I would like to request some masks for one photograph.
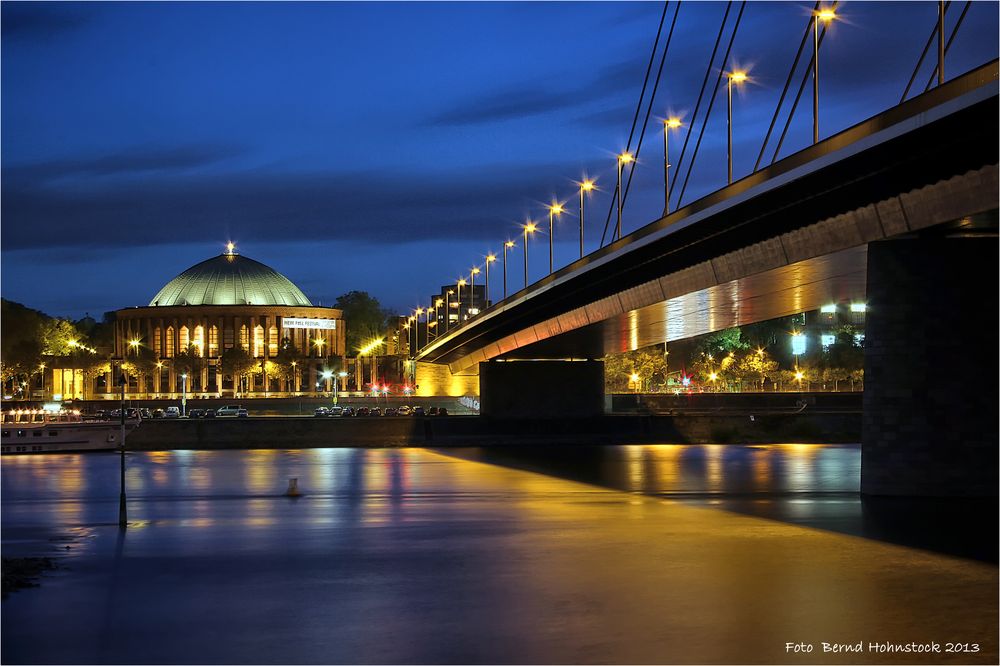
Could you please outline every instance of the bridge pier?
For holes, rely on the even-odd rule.
[[[868,247],[866,334],[861,493],[871,495],[949,496],[997,496],[998,486],[998,455],[997,238],[916,238],[873,242]]]
[[[604,414],[604,361],[527,360],[481,362],[479,365],[480,399],[481,414],[486,417],[499,418],[588,417]]]

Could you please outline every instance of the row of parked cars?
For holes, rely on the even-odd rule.
[[[152,409],[146,408],[126,408],[126,419],[161,419],[182,418],[180,408],[176,406]],[[203,409],[197,408],[189,410],[187,414],[188,418],[240,417],[248,417],[248,410],[239,405],[229,405],[216,409]],[[121,415],[121,409],[112,410],[97,410],[93,418],[100,420],[110,420],[119,419]]]
[[[387,407],[383,409],[378,407],[361,407],[355,408],[348,406],[319,407],[314,412],[314,416],[319,417],[377,416],[448,416],[448,410],[444,407],[431,407],[426,410],[420,406],[413,407],[406,405],[398,407]]]

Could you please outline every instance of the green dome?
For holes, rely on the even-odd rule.
[[[284,276],[264,264],[238,254],[225,253],[191,267],[166,284],[150,302],[150,306],[217,305],[273,305],[308,306],[312,305],[300,289]]]

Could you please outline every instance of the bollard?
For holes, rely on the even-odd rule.
[[[289,483],[285,495],[289,497],[299,497],[301,493],[298,487],[298,478],[289,478]]]

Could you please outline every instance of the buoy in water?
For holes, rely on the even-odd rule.
[[[288,486],[285,495],[289,497],[298,497],[302,495],[298,487],[298,478],[290,478]]]

